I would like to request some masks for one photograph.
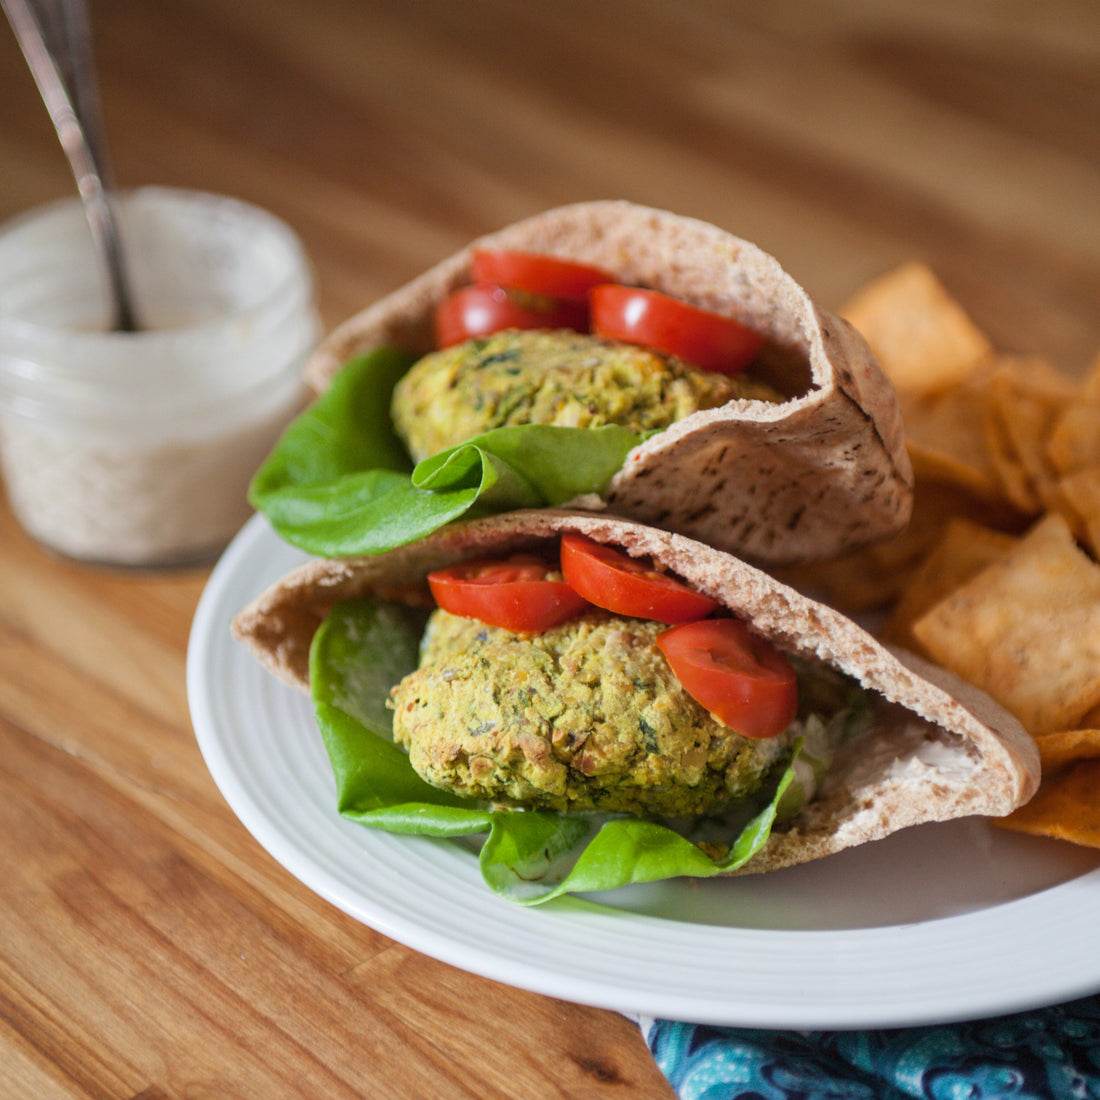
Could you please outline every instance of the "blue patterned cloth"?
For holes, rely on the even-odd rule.
[[[887,1030],[794,1032],[694,1025],[657,1019],[638,1021],[658,1065],[681,1100],[990,1100],[1074,1100],[1100,1100],[1100,994],[1063,1005],[963,1024]]]

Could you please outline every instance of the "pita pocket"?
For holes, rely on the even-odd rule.
[[[609,511],[687,535],[762,564],[787,564],[820,559],[894,534],[908,522],[912,498],[912,478],[895,391],[862,338],[849,323],[816,305],[775,259],[754,245],[702,221],[620,201],[600,201],[555,208],[481,238],[337,327],[318,347],[306,366],[307,381],[320,393],[345,363],[374,349],[390,345],[421,355],[433,350],[431,314],[446,295],[469,280],[474,248],[503,248],[550,255],[600,266],[626,284],[651,288],[736,319],[763,334],[766,343],[749,370],[786,397],[779,403],[740,399],[686,416],[632,450],[601,496]]]
[[[900,650],[886,648],[855,623],[736,558],[689,538],[607,515],[561,510],[531,510],[455,524],[424,540],[372,558],[311,560],[277,582],[237,615],[232,631],[272,673],[300,690],[309,691],[310,642],[335,606],[374,595],[414,603],[428,598],[427,572],[462,560],[537,550],[553,552],[563,532],[577,532],[655,563],[719,603],[793,658],[824,664],[843,673],[873,698],[867,710],[874,718],[838,749],[816,792],[791,818],[775,820],[768,836],[740,863],[724,855],[713,861],[688,844],[703,866],[677,864],[673,874],[753,873],[798,864],[874,840],[911,825],[971,815],[1004,816],[1028,800],[1038,786],[1039,766],[1036,745],[1016,720],[992,700],[950,674]],[[633,867],[612,885],[667,875]],[[637,828],[657,828],[636,818]]]

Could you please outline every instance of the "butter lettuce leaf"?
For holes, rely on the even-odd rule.
[[[393,388],[414,360],[409,354],[385,347],[350,362],[334,377],[333,384],[289,425],[250,483],[249,500],[284,540],[312,554],[331,557],[381,553],[422,537],[463,516],[475,517],[524,508],[562,505],[584,494],[600,494],[644,435],[616,426],[577,428],[522,424],[494,429],[413,465],[394,429],[389,411]]]
[[[315,635],[310,654],[311,686],[315,716],[336,778],[338,812],[362,825],[398,834],[439,838],[471,838],[479,848],[479,866],[485,883],[502,897],[525,905],[540,904],[567,894],[599,892],[630,884],[676,877],[710,877],[739,868],[766,843],[785,792],[794,779],[794,761],[784,769],[763,805],[751,807],[725,835],[728,850],[715,858],[675,830],[659,823],[621,815],[576,814],[499,809],[431,787],[414,772],[406,754],[393,742],[391,714],[384,705],[390,687],[416,666],[422,621],[405,607],[373,598],[337,603]]]

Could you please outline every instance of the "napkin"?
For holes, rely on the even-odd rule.
[[[939,1026],[861,1031],[786,1031],[712,1026],[641,1017],[637,1021],[658,1065],[681,1100],[908,1100],[982,1100],[1001,1097],[1016,1100],[1100,1100],[1100,994],[1065,1004],[988,1019]]]

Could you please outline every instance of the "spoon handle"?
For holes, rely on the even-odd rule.
[[[123,261],[120,234],[111,195],[92,54],[90,29],[85,0],[0,0],[29,66],[73,172],[98,253],[105,264],[114,306],[113,329],[120,331],[135,331],[137,327],[132,295]]]

